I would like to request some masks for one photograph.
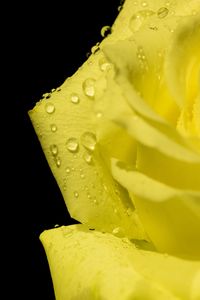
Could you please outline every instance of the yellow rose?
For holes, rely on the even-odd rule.
[[[141,1],[126,0],[112,28],[112,33],[108,36],[74,75],[66,80],[62,86],[37,103],[29,114],[50,167],[61,191],[70,215],[83,224],[57,228],[43,232],[40,237],[46,251],[53,280],[56,299],[179,299],[196,300],[200,299],[200,50],[200,1],[177,1],[155,0]]]

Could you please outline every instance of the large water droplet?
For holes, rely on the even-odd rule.
[[[77,139],[72,137],[73,138],[69,138],[67,141],[66,146],[67,144],[67,148],[70,152],[74,152],[73,153],[78,151],[79,147],[79,144]]]
[[[57,130],[57,126],[55,124],[51,124],[50,127],[52,132],[56,132]]]
[[[108,36],[110,33],[111,35],[111,27],[107,25],[105,26],[103,26],[100,33],[102,34],[100,35],[104,38]]]
[[[164,18],[168,15],[169,11],[168,8],[164,7],[161,7],[157,12],[158,19],[159,18]]]
[[[80,101],[79,95],[76,93],[72,93],[71,96],[71,102],[75,104],[78,104]]]
[[[53,143],[50,147],[50,150],[53,156],[56,156],[58,153],[58,147],[54,144]]]
[[[81,142],[83,146],[87,149],[91,151],[94,151],[95,150],[96,142],[96,137],[94,133],[90,132],[84,132],[81,137]]]
[[[45,109],[48,114],[52,114],[55,110],[55,107],[53,103],[48,102],[45,106]]]
[[[82,87],[85,94],[87,96],[91,98],[93,98],[95,94],[95,80],[93,78],[89,78],[87,79],[83,82],[83,83]]]

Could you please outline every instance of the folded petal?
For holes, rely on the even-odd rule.
[[[150,238],[159,251],[173,254],[184,257],[188,257],[196,259],[200,259],[200,192],[185,190],[174,188],[151,178],[135,169],[128,168],[122,163],[113,160],[113,175],[116,180],[129,191],[135,206]]]
[[[93,231],[90,231],[82,225],[74,225],[70,226],[57,228],[45,231],[41,234],[40,238],[45,249],[51,272],[56,298],[57,300],[80,299],[103,299],[108,300],[112,299],[121,300],[129,299],[156,300],[176,300],[180,299],[195,300],[199,299],[200,293],[199,277],[200,263],[196,262],[188,261],[136,248],[128,239],[121,239],[110,234]]]

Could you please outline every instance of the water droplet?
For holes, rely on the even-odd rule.
[[[75,93],[72,93],[71,96],[71,102],[75,104],[78,104],[80,101],[79,95]]]
[[[120,230],[120,227],[117,227],[113,229],[112,233],[114,234],[118,234]]]
[[[103,187],[106,192],[108,191],[108,188],[105,183],[103,183]]]
[[[91,199],[91,194],[89,192],[87,195],[88,200],[89,199]]]
[[[96,142],[96,137],[94,133],[90,132],[84,132],[81,137],[81,142],[83,146],[87,149],[91,151],[94,151],[95,150]]]
[[[56,162],[56,166],[59,167],[61,166],[61,159],[58,157],[57,156],[55,160]]]
[[[65,169],[67,174],[70,174],[70,170],[71,171],[69,167],[65,167],[67,168]]]
[[[79,194],[76,190],[74,193],[75,198],[78,198],[79,196]]]
[[[141,3],[142,7],[146,7],[148,5],[146,1],[144,1]]]
[[[108,36],[110,33],[111,35],[111,27],[107,25],[105,26],[103,26],[100,33],[102,34],[100,35],[104,38]]]
[[[103,57],[104,58],[99,59],[99,64],[100,70],[104,72],[105,71],[110,69],[111,68],[111,64]]]
[[[157,12],[158,19],[159,18],[164,18],[168,15],[169,11],[168,8],[164,7],[161,7]]]
[[[99,44],[101,43],[98,43],[91,48],[91,53],[94,54],[99,51],[100,47],[99,49]]]
[[[69,138],[67,141],[66,146],[67,144],[67,148],[70,152],[74,152],[73,153],[78,151],[79,147],[79,143],[78,143],[77,139],[72,137],[73,138]]]
[[[122,10],[123,6],[121,5],[119,5],[117,9],[118,9],[118,13],[119,12]]]
[[[102,111],[101,113],[100,111],[96,113],[96,117],[99,118],[101,118],[103,114],[102,115]]]
[[[57,126],[55,124],[51,124],[50,127],[52,132],[56,132],[57,130]]]
[[[83,90],[85,94],[85,95],[91,98],[93,98],[95,94],[95,80],[93,78],[90,78],[86,79],[83,83],[82,88],[83,86]]]
[[[55,109],[55,107],[53,103],[48,102],[45,106],[45,109],[48,114],[50,114],[54,113]]]
[[[118,213],[118,209],[115,208],[114,211],[115,215],[116,214]]]
[[[156,13],[155,12],[151,10],[147,9],[146,10],[142,10],[137,12],[137,14],[134,14],[131,18],[129,24],[129,28],[130,28],[132,32],[137,32],[141,27],[146,18],[151,16]]]
[[[86,163],[88,164],[92,164],[93,161],[92,156],[90,153],[86,152],[83,157]]]
[[[53,143],[50,147],[50,150],[53,156],[56,156],[58,153],[58,147],[54,144]]]
[[[81,179],[84,179],[85,178],[85,174],[83,173],[80,174]]]

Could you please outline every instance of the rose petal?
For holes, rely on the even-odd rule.
[[[56,299],[60,300],[75,299],[113,299],[120,300],[131,299],[162,300],[177,299],[197,300],[200,294],[200,289],[198,273],[200,266],[199,262],[195,262],[184,260],[150,251],[137,249],[129,240],[117,238],[110,234],[105,234],[94,231],[88,231],[83,225],[74,225],[45,231],[41,234],[40,238],[45,249],[51,272],[55,293]]]

